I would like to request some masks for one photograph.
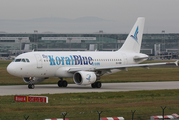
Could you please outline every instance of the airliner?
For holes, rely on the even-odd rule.
[[[101,76],[111,74],[120,71],[127,71],[127,68],[138,67],[149,68],[149,66],[159,65],[174,64],[178,65],[178,61],[174,62],[166,63],[161,63],[138,64],[148,59],[148,55],[141,53],[140,52],[141,45],[144,26],[145,18],[143,17],[139,17],[133,27],[121,48],[119,50],[115,51],[78,51],[74,52],[70,51],[66,52],[62,51],[55,51],[51,52],[43,51],[34,51],[26,53],[21,54],[14,59],[7,67],[8,73],[15,76],[22,77],[25,83],[28,83],[28,89],[34,89],[34,84],[39,83],[50,77],[55,77],[59,78],[58,85],[60,87],[67,87],[68,83],[64,78],[73,78],[74,83],[78,85],[91,85],[92,88],[101,88],[102,85],[100,81],[99,82]]]

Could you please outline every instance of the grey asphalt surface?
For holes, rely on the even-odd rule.
[[[65,93],[77,93],[96,92],[103,92],[122,91],[130,91],[149,90],[153,90],[172,89],[179,89],[179,81],[172,81],[168,82],[142,82],[124,83],[102,83],[102,87],[100,89],[98,88],[91,88],[91,85],[85,86],[81,86],[74,84],[69,84],[67,88],[60,88],[56,85],[58,84],[45,84],[35,85],[35,89],[28,89],[28,85],[16,85],[0,86],[0,96],[9,95],[20,95],[39,94],[46,94]]]

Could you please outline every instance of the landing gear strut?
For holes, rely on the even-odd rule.
[[[101,88],[102,85],[101,82],[97,81],[99,82],[96,82],[92,84],[91,85],[92,88]]]
[[[68,83],[65,79],[64,81],[63,78],[59,78],[62,79],[58,81],[58,86],[61,87],[67,87]]]
[[[30,89],[34,89],[35,87],[35,85],[33,84],[29,84],[28,87]]]

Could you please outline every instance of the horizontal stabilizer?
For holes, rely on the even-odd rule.
[[[134,56],[134,58],[132,59],[136,60],[147,59],[149,57],[147,56],[141,56],[143,57],[139,56]]]
[[[148,59],[148,55],[142,54],[138,55],[137,55],[133,57],[134,61],[138,63],[141,62],[142,62]]]

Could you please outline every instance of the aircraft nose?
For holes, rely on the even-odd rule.
[[[11,62],[7,67],[7,72],[12,75],[15,75],[16,71],[14,66],[13,66]]]

